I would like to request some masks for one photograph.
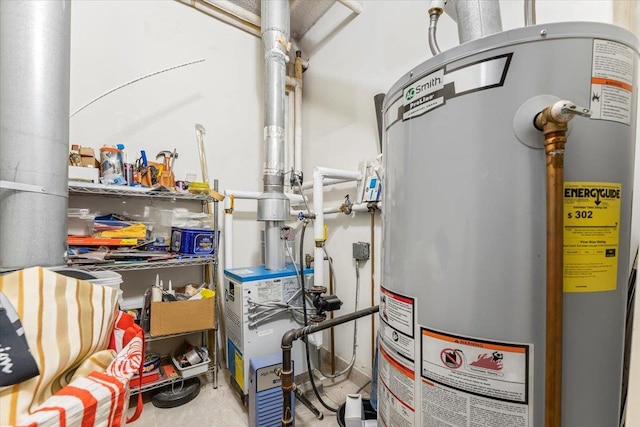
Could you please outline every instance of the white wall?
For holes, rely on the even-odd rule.
[[[71,84],[70,111],[74,112],[96,97],[124,83],[165,68],[202,58],[205,62],[151,77],[121,89],[103,98],[72,117],[70,121],[70,143],[95,147],[123,143],[132,155],[143,148],[151,161],[159,151],[178,149],[179,157],[175,163],[176,179],[185,179],[185,173],[195,172],[201,177],[194,123],[200,123],[206,128],[205,143],[210,180],[219,179],[219,188],[261,189],[263,153],[262,50],[259,39],[218,21],[183,4],[172,1],[79,1],[72,4]],[[238,265],[253,265],[259,262],[259,225],[255,220],[255,213],[237,214],[236,239],[248,243],[237,247],[234,255]],[[238,211],[255,211],[254,205],[249,202],[238,202]]]
[[[431,57],[427,41],[428,1],[364,1],[364,11],[338,33],[327,39],[322,38],[333,24],[329,19],[321,20],[317,26],[302,42],[300,46],[310,49],[302,55],[310,55],[310,69],[305,73],[304,112],[304,169],[306,176],[310,176],[313,166],[318,165],[354,169],[360,160],[375,157],[378,143],[373,103],[373,95],[387,91],[404,72]],[[328,248],[336,263],[340,287],[347,287],[347,292],[339,292],[349,310],[353,304],[353,262],[351,258],[351,242],[359,240],[368,241],[368,216],[352,219],[339,218],[328,220],[329,232]],[[612,1],[554,1],[537,1],[537,20],[538,24],[561,21],[595,21],[611,23],[613,19]],[[523,26],[523,1],[503,0],[501,5],[504,30]],[[458,45],[456,26],[447,15],[440,19],[438,34],[439,47],[444,50]],[[359,338],[363,346],[358,351],[357,365],[366,370],[370,369],[368,321],[363,326]],[[337,354],[346,359],[351,355],[350,339],[343,339],[338,343]],[[338,201],[354,188],[345,186],[330,193],[333,200]],[[349,14],[336,5],[331,12],[333,19],[342,19]],[[640,370],[640,351],[635,351],[635,371]],[[350,327],[342,326],[341,337],[350,337]],[[368,285],[370,277],[368,270],[363,271],[363,284]],[[635,231],[631,248],[637,247],[638,240]],[[379,250],[376,254],[376,265],[380,265]],[[379,243],[379,225],[375,231]],[[637,400],[639,395],[636,391],[632,398]],[[376,279],[376,291],[380,281]]]
[[[176,2],[164,1],[74,2],[72,9],[72,49],[71,108],[72,112],[99,95],[123,83],[163,68],[204,57],[207,62],[150,78],[115,92],[71,118],[71,143],[99,147],[104,144],[125,143],[131,152],[144,148],[152,156],[161,150],[177,148],[181,156],[176,162],[177,178],[200,170],[193,124],[202,123],[207,129],[206,141],[210,177],[220,179],[220,189],[260,190],[263,153],[262,140],[262,49],[258,39]],[[310,67],[304,76],[304,175],[310,180],[315,165],[354,170],[360,160],[375,158],[378,145],[373,96],[388,89],[405,71],[431,57],[426,38],[428,1],[376,1],[364,1],[364,11],[334,35],[326,37],[327,31],[350,14],[338,4],[302,42],[303,56],[310,59]],[[345,302],[343,312],[353,310],[355,291],[355,275],[350,243],[369,240],[369,214],[362,214],[352,218],[334,215],[328,218],[329,234],[327,249],[335,261],[338,293]],[[542,1],[538,0],[538,22],[578,20],[609,22],[613,19],[612,1]],[[234,257],[237,266],[259,263],[259,225],[255,220],[254,202],[237,201]],[[371,372],[370,319],[359,321],[357,366]],[[522,1],[502,0],[501,4],[504,29],[517,28],[523,23]],[[453,22],[443,15],[438,32],[440,46],[443,50],[457,45],[457,31]],[[351,325],[338,327],[337,354],[346,360],[351,356]],[[346,184],[332,188],[326,195],[329,204],[339,204],[346,193],[353,195],[354,186]],[[361,307],[369,306],[370,261],[362,266]],[[375,292],[376,304],[380,273],[380,218],[376,215]],[[306,252],[312,252],[312,231],[308,228]],[[636,366],[640,366],[639,353],[635,351]]]

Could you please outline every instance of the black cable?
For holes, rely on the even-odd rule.
[[[304,279],[304,274],[305,266],[303,265],[304,251],[304,239],[307,222],[306,219],[303,224],[300,241],[299,258],[301,267],[299,272],[300,282],[302,289],[302,302],[304,322],[304,326],[308,326],[307,318],[306,295]],[[337,413],[338,409],[330,406],[322,399],[317,389],[315,382],[310,360],[308,337],[305,337],[304,341],[305,345],[306,362],[311,384],[315,395],[320,403],[328,410]],[[323,260],[314,260],[316,268],[319,264],[321,269]]]

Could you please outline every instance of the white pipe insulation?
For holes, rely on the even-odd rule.
[[[302,83],[300,79],[298,79],[298,84],[294,86],[294,157],[294,161],[293,165],[294,173],[301,175],[302,171]]]
[[[313,209],[315,213],[314,230],[314,239],[315,243],[314,254],[315,267],[314,272],[314,284],[317,286],[324,286],[324,270],[323,266],[324,252],[324,247],[326,239],[324,228],[324,208],[323,191],[325,179],[341,179],[347,181],[358,181],[362,179],[362,174],[358,171],[350,171],[320,167],[315,167],[313,175]]]
[[[342,183],[354,181],[351,179],[324,179],[323,182],[323,186],[327,186],[334,185]],[[313,181],[309,181],[307,182],[303,182],[301,186],[303,190],[306,190],[311,189],[315,186]]]
[[[295,132],[295,119],[297,106],[295,105],[296,99],[293,93],[289,92],[287,96],[288,101],[287,130],[286,159],[287,157],[286,171],[288,172],[292,169],[295,171],[297,167],[294,158],[297,154],[297,147],[294,146]]]
[[[233,213],[225,210],[224,219],[224,269],[232,269],[234,265],[233,258]]]
[[[301,174],[302,168],[302,80],[288,75],[286,78],[286,85],[293,88],[293,94],[289,93],[289,106],[290,110],[288,128],[293,139],[293,161],[291,164],[295,174]]]
[[[355,204],[351,206],[351,210],[355,213],[365,212],[369,212],[370,202],[364,202],[363,203]],[[342,213],[343,205],[341,205],[325,208],[322,210],[325,215],[333,214]],[[292,208],[290,215],[293,217],[297,217],[301,212],[307,214],[308,212],[304,210],[300,211],[294,210]],[[376,202],[375,207],[378,209],[382,209],[382,202]]]

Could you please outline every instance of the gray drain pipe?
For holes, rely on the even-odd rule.
[[[370,315],[377,313],[379,310],[379,304],[371,307],[350,313],[342,316],[316,323],[297,329],[293,329],[288,331],[283,335],[281,343],[282,353],[282,368],[280,373],[283,396],[282,418],[281,423],[282,427],[289,427],[293,425],[291,392],[294,388],[293,377],[293,368],[291,354],[293,343],[296,340],[319,331],[327,329]]]
[[[0,162],[0,269],[34,267],[64,265],[67,233],[70,74],[70,1],[52,1],[0,1]]]
[[[265,267],[269,270],[282,270],[286,266],[284,241],[280,234],[285,220],[289,220],[290,214],[289,200],[284,194],[284,121],[285,77],[287,54],[289,47],[290,9],[288,0],[270,0],[261,2],[262,39],[264,44],[265,111],[264,134],[266,158],[263,175],[263,193],[258,200],[257,220],[265,222]]]

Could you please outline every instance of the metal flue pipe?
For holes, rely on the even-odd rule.
[[[269,270],[283,270],[286,264],[284,242],[280,234],[285,220],[289,220],[289,200],[284,194],[284,168],[285,72],[288,59],[290,24],[289,0],[271,0],[261,2],[262,38],[264,46],[264,72],[265,80],[264,99],[265,103],[264,138],[266,158],[263,175],[263,193],[258,202],[258,221],[265,221],[265,267]]]
[[[0,1],[0,55],[2,59],[0,69],[0,234],[2,242],[0,253],[0,268],[21,268],[38,265],[43,266],[64,265],[67,231],[69,132],[71,3],[67,1]]]
[[[291,395],[294,386],[293,381],[293,371],[291,355],[291,351],[294,341],[305,336],[349,322],[379,312],[379,305],[371,307],[325,321],[300,328],[290,330],[283,335],[281,343],[282,355],[281,386],[283,393],[283,408],[282,426],[293,426]]]

